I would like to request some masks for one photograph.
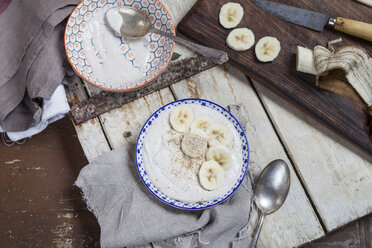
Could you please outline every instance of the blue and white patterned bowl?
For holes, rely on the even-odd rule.
[[[128,91],[133,90],[145,85],[153,80],[162,73],[169,63],[173,53],[174,47],[174,41],[156,34],[151,33],[146,36],[149,48],[143,51],[146,55],[146,63],[141,69],[145,75],[142,79],[131,81],[123,78],[123,82],[117,83],[112,83],[109,79],[99,80],[96,76],[93,68],[89,63],[87,59],[87,52],[94,53],[89,56],[96,56],[98,61],[102,60],[102,54],[100,54],[99,48],[94,47],[93,52],[83,50],[83,42],[88,26],[88,22],[95,14],[106,11],[111,8],[121,6],[129,6],[139,9],[148,15],[152,23],[156,28],[175,35],[175,29],[174,24],[168,12],[161,2],[157,0],[83,0],[73,11],[67,23],[64,36],[66,55],[75,72],[83,79],[87,82],[102,89],[112,91]],[[118,37],[117,42],[119,55],[125,57],[125,59],[132,63],[132,66],[137,68],[136,59],[136,55],[125,38]],[[92,42],[92,46],[96,45]]]
[[[235,117],[232,114],[222,107],[210,101],[199,99],[183,99],[167,104],[159,109],[146,121],[141,130],[137,141],[136,150],[136,159],[137,169],[140,176],[145,185],[150,191],[153,194],[161,201],[174,207],[189,210],[200,210],[214,206],[228,199],[238,188],[241,184],[248,170],[249,158],[249,145],[244,131],[242,127]],[[216,111],[232,123],[239,136],[242,155],[242,165],[240,173],[233,187],[229,189],[226,193],[210,201],[200,202],[184,202],[171,198],[163,193],[151,182],[145,169],[143,156],[144,141],[146,138],[149,129],[166,110],[172,109],[180,105],[199,105],[200,107],[209,108]]]

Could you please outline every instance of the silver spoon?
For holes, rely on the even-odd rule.
[[[228,56],[226,52],[219,50],[199,45],[184,39],[162,31],[154,28],[151,23],[149,17],[144,13],[137,9],[130,7],[124,6],[119,9],[119,13],[123,19],[123,24],[120,29],[120,33],[124,36],[136,38],[137,37],[144,37],[147,33],[152,32],[159,34],[175,41],[197,52],[202,55],[210,58],[214,62],[218,64],[223,64],[228,60]]]
[[[256,247],[257,241],[262,227],[263,221],[265,216],[274,212],[280,208],[285,200],[288,194],[290,186],[290,172],[288,166],[285,161],[278,159],[280,160],[275,160],[269,163],[261,173],[255,184],[254,193],[255,203],[259,210],[258,224],[256,226],[253,232],[252,239],[249,248],[253,248]]]

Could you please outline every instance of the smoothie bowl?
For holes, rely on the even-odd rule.
[[[247,173],[249,158],[249,146],[244,130],[236,119],[226,110],[220,106],[207,100],[195,99],[185,99],[170,103],[157,110],[146,122],[141,130],[137,141],[136,154],[136,160],[138,172],[146,187],[161,201],[174,207],[183,209],[198,210],[211,207],[222,202],[228,198],[237,190]]]
[[[67,23],[64,37],[66,54],[69,61],[76,73],[85,81],[104,90],[115,91],[128,91],[136,89],[147,84],[153,80],[163,72],[169,63],[173,53],[174,47],[174,42],[167,38],[151,32],[143,37],[137,39],[122,37],[116,28],[120,29],[122,19],[118,13],[118,9],[122,6],[129,6],[140,10],[149,16],[152,25],[161,30],[175,35],[175,30],[173,22],[168,12],[159,0],[83,0],[73,11]]]

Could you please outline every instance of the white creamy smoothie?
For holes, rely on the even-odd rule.
[[[167,109],[160,113],[158,118],[154,120],[148,130],[143,142],[143,165],[150,180],[162,193],[174,199],[185,202],[201,202],[213,200],[224,195],[232,188],[239,178],[243,164],[242,146],[239,134],[232,123],[224,116],[219,112],[206,106],[202,106],[197,104],[187,104],[187,107],[191,108],[193,113],[194,118],[201,117],[209,117],[213,123],[224,125],[230,130],[233,136],[233,140],[229,147],[232,161],[229,169],[225,170],[224,175],[224,183],[218,188],[214,190],[206,190],[201,186],[198,175],[201,165],[206,162],[205,155],[198,158],[191,158],[185,155],[180,149],[181,143],[184,133],[177,132],[172,127],[170,123],[170,114],[174,108]]]
[[[107,10],[98,10],[94,12],[92,17],[88,22],[83,36],[82,47],[84,51],[87,62],[91,67],[94,75],[100,83],[104,83],[109,84],[113,87],[126,86],[125,83],[130,83],[138,81],[146,76],[146,72],[145,68],[147,61],[148,41],[146,37],[136,39],[122,38],[118,32],[122,23],[122,19],[118,11],[119,7],[115,7]],[[122,45],[121,38],[127,43]],[[134,66],[129,57],[134,59]],[[128,51],[133,54],[128,55]]]

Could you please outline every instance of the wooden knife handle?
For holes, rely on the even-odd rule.
[[[370,41],[372,41],[372,24],[357,21],[349,19],[338,17],[337,16],[336,22],[334,26],[334,29],[338,30],[345,33]]]

